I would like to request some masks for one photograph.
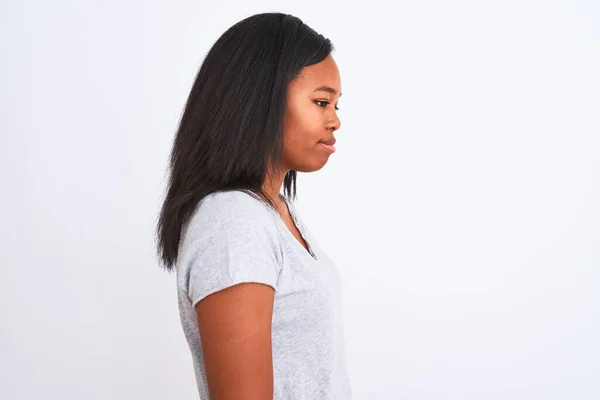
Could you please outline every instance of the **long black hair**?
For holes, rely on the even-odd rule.
[[[158,255],[165,269],[172,271],[177,260],[182,228],[191,216],[200,200],[210,193],[220,190],[248,189],[258,194],[275,208],[275,201],[262,189],[271,164],[278,168],[283,146],[283,125],[289,84],[304,67],[323,61],[334,49],[331,41],[316,32],[295,16],[279,13],[261,13],[241,20],[225,31],[208,52],[200,68],[190,92],[173,144],[170,158],[169,177],[165,198],[158,219],[156,234]],[[290,169],[284,179],[284,195],[293,200],[296,196],[296,171]]]

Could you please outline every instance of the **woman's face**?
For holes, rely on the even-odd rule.
[[[337,66],[331,54],[326,59],[319,63],[304,68],[298,77],[289,84],[287,105],[284,124],[283,164],[285,168],[302,172],[310,172],[319,170],[325,165],[334,149],[320,142],[334,140],[334,132],[340,127],[341,123],[336,111],[338,100],[341,95],[341,81]]]

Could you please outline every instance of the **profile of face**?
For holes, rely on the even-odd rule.
[[[340,128],[341,122],[337,115],[338,100],[341,95],[341,82],[338,68],[331,54],[321,62],[303,68],[298,77],[289,84],[287,104],[284,120],[284,131],[282,161],[285,168],[302,172],[311,172],[319,170],[324,166],[335,149],[332,145],[335,141],[334,132]]]

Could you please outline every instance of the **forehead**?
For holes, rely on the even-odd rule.
[[[326,59],[316,64],[304,67],[299,76],[290,84],[301,90],[314,90],[322,86],[327,86],[336,90],[338,95],[341,93],[341,80],[338,68],[332,56],[330,54]]]

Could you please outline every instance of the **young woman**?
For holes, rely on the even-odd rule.
[[[321,169],[335,150],[334,132],[340,128],[337,105],[341,92],[340,74],[331,53],[333,49],[331,42],[292,15],[265,13],[252,16],[233,25],[216,42],[206,56],[191,90],[172,148],[168,188],[157,226],[158,252],[166,269],[176,271],[182,326],[192,354],[200,398],[215,400],[352,399],[346,364],[344,336],[340,300],[340,279],[335,266],[319,246],[294,208],[297,172],[312,172]]]

